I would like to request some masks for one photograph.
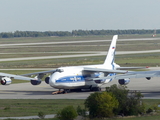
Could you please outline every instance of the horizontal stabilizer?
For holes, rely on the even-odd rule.
[[[136,69],[145,69],[149,67],[118,67],[117,70],[123,70]]]

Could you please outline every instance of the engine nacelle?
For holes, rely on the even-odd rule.
[[[0,80],[2,85],[10,85],[12,81],[11,78],[7,77],[2,77],[1,80]]]
[[[45,80],[46,84],[49,84],[49,81],[50,77],[46,77]]]
[[[129,84],[130,80],[131,79],[119,79],[118,82],[120,85],[125,85]]]
[[[150,80],[152,78],[150,77],[146,77],[147,80]]]
[[[41,84],[41,80],[32,80],[30,81],[32,85],[37,85]]]

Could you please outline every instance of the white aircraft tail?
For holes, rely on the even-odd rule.
[[[116,47],[116,42],[118,38],[118,35],[114,35],[109,49],[108,52],[108,53],[104,62],[104,66],[108,66],[113,65],[111,66],[115,65],[112,63],[114,63],[114,59]]]

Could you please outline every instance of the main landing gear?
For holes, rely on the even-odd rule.
[[[64,90],[59,89],[58,91],[52,92],[53,95],[58,94],[66,94],[70,92],[80,92],[84,90],[78,89],[62,89]],[[101,91],[101,88],[99,87],[92,87],[92,86],[88,89],[91,91]]]
[[[101,88],[99,87],[92,87],[91,85],[90,90],[91,91],[101,91]]]

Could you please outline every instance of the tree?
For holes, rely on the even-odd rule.
[[[106,87],[106,91],[109,92],[111,92],[116,98],[120,104],[119,104],[118,108],[114,109],[114,113],[117,114],[124,114],[125,112],[125,110],[126,102],[128,98],[127,99],[128,93],[129,91],[124,88],[126,87],[122,86],[118,86],[121,88],[117,88],[119,87],[115,84],[113,85],[109,86],[111,87]]]
[[[135,91],[130,91],[129,93],[127,102],[126,102],[128,106],[125,106],[129,108],[126,110],[127,115],[136,115],[141,114],[145,112],[145,107],[143,103],[141,98],[144,96],[139,92]]]
[[[114,85],[110,86],[112,87],[107,87],[106,90],[107,92],[111,92],[116,98],[120,104],[119,104],[118,108],[114,109],[114,113],[116,114],[127,115],[136,115],[144,113],[144,104],[142,102],[141,98],[143,97],[140,92],[134,91],[129,91],[126,86],[119,86],[119,88],[116,84]]]
[[[89,117],[92,118],[97,118],[112,117],[114,115],[113,110],[113,109],[117,108],[119,103],[118,102],[115,97],[114,97],[112,93],[106,92],[95,92],[97,93],[92,93],[85,101],[85,107],[88,108],[89,112]]]
[[[45,118],[45,114],[42,112],[38,112],[38,115],[40,119],[44,119]]]
[[[75,119],[78,115],[76,111],[73,106],[68,106],[62,109],[62,110],[58,112],[56,117],[60,119],[61,120],[71,120]]]
[[[101,29],[103,30],[73,30],[72,32],[66,31],[47,31],[43,32],[37,31],[18,31],[18,30],[12,33],[13,32],[4,32],[0,33],[0,37],[3,38],[21,37],[37,37],[54,36],[60,36],[58,37],[65,36],[79,36],[96,35],[112,35],[116,34],[120,35],[129,34],[152,34],[155,32],[152,30],[143,30],[145,29],[140,30],[136,30],[132,29],[128,30],[105,30]],[[160,29],[157,29],[156,32],[158,34],[160,33]]]
[[[77,113],[79,116],[86,117],[86,109],[82,109],[79,105],[77,108]]]

